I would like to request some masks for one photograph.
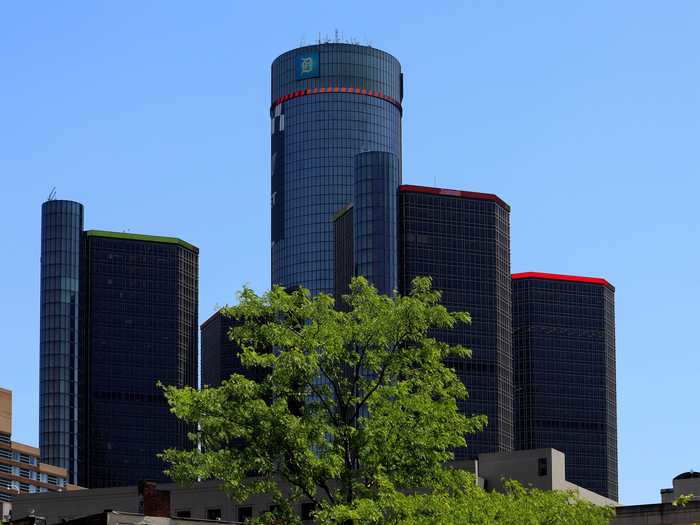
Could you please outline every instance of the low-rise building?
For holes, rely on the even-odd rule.
[[[517,480],[525,486],[546,490],[563,490],[576,492],[581,498],[597,504],[613,506],[617,503],[569,482],[565,479],[565,458],[563,453],[550,448],[506,453],[480,454],[477,460],[465,460],[454,462],[453,467],[469,470],[475,473],[481,486],[489,490],[503,490],[503,478]],[[84,490],[78,492],[23,495],[15,500],[15,516],[19,518],[33,514],[46,518],[46,525],[51,525],[89,515],[97,514],[106,509],[112,509],[127,513],[143,514],[145,500],[143,487],[122,487]],[[221,488],[221,481],[205,481],[189,487],[182,487],[171,483],[145,484],[158,492],[162,507],[168,506],[170,517],[232,521],[242,521],[270,510],[273,502],[270,496],[263,494],[254,496],[243,502],[233,502]],[[296,510],[302,517],[307,516],[313,511],[313,504],[301,501]],[[144,512],[148,516],[154,513]]]
[[[67,470],[40,461],[38,448],[13,441],[11,437],[12,433],[12,391],[0,387],[0,505],[1,509],[0,518],[4,519],[11,515],[13,498],[21,494],[27,494],[55,492],[77,488],[67,483]]]
[[[673,479],[672,488],[665,488],[660,490],[661,503],[622,506],[616,507],[616,517],[612,525],[695,525],[700,523],[700,472],[689,471],[678,475]]]

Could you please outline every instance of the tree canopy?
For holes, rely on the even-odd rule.
[[[166,395],[175,415],[197,429],[190,436],[198,446],[188,450],[165,450],[163,457],[169,465],[168,474],[179,483],[218,478],[234,499],[241,501],[258,492],[272,494],[277,502],[278,523],[293,523],[292,504],[303,497],[315,503],[320,523],[493,523],[485,513],[482,521],[469,521],[482,500],[501,517],[522,502],[536,508],[535,499],[548,499],[548,505],[573,514],[579,507],[595,513],[591,505],[573,501],[563,506],[552,503],[570,501],[571,495],[535,493],[513,485],[507,494],[491,494],[478,488],[468,473],[449,468],[453,448],[467,446],[466,436],[485,427],[485,416],[465,416],[457,409],[457,400],[467,397],[467,390],[444,360],[450,356],[470,357],[468,348],[449,345],[430,336],[432,328],[449,329],[459,323],[470,323],[467,312],[450,312],[440,304],[440,292],[432,289],[430,278],[415,278],[409,295],[382,296],[362,277],[353,278],[341,309],[335,306],[333,298],[324,294],[312,296],[306,289],[287,290],[278,286],[261,295],[246,287],[239,294],[239,304],[224,309],[225,314],[239,320],[229,335],[241,346],[241,362],[247,367],[265,370],[264,380],[254,381],[236,373],[219,386],[199,389],[166,387]],[[271,515],[260,517],[259,522],[273,523]],[[579,521],[548,521],[540,523],[579,523]],[[458,513],[465,520],[454,521]]]

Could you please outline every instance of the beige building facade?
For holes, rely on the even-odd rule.
[[[13,499],[22,494],[35,494],[61,491],[77,488],[67,484],[67,470],[41,462],[39,456],[39,448],[12,441],[12,391],[0,387],[0,501],[1,511],[0,518],[6,518],[11,514]]]
[[[514,479],[526,486],[547,490],[572,490],[582,498],[600,505],[613,506],[617,503],[566,481],[564,474],[565,458],[561,452],[546,448],[534,450],[492,454],[480,454],[478,460],[456,462],[454,466],[472,471],[476,474],[481,485],[490,490],[503,490],[502,478]],[[132,513],[143,513],[143,498],[136,486],[126,487],[84,490],[73,492],[34,494],[22,495],[15,500],[15,516],[19,518],[32,514],[46,518],[47,525],[73,520],[79,517],[99,513],[106,509]],[[207,480],[190,487],[181,487],[174,484],[158,484],[157,489],[169,494],[168,504],[171,516],[175,518],[216,519],[234,522],[269,511],[272,504],[271,498],[266,495],[255,496],[244,502],[233,502],[221,489],[221,482]],[[313,507],[301,502],[296,510],[302,517],[309,514]]]
[[[700,525],[700,473],[690,471],[678,475],[673,479],[672,488],[665,488],[660,490],[661,503],[617,507],[615,520],[612,525]],[[688,501],[680,503],[681,496],[685,496]]]

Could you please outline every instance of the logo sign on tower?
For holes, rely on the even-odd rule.
[[[309,51],[298,55],[297,55],[295,60],[296,66],[296,80],[300,80],[319,77],[319,55],[318,51]]]

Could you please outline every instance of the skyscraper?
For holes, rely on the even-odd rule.
[[[202,354],[201,375],[201,386],[219,386],[221,382],[235,373],[243,375],[247,378],[261,380],[263,376],[262,369],[256,368],[247,368],[242,365],[239,353],[241,349],[238,344],[230,339],[229,334],[231,328],[238,325],[239,321],[225,315],[222,311],[218,310],[201,325],[201,350]]]
[[[513,447],[510,258],[509,206],[496,195],[416,186],[400,186],[398,197],[399,217],[399,289],[404,294],[410,290],[411,281],[417,276],[432,276],[434,289],[442,291],[442,302],[450,311],[468,311],[472,316],[472,325],[460,325],[451,330],[435,330],[434,336],[447,343],[464,345],[472,349],[472,359],[451,358],[448,362],[469,390],[469,398],[459,404],[465,414],[484,414],[488,416],[488,425],[484,431],[467,437],[468,448],[456,451],[456,458],[473,457],[480,453],[510,451]]]
[[[163,479],[163,466],[155,456],[165,448],[187,446],[186,429],[170,412],[157,383],[197,386],[197,330],[198,248],[178,239],[83,229],[83,206],[77,202],[49,200],[42,207],[40,368],[40,447],[42,460],[67,469],[69,482],[89,487],[97,487],[133,484],[142,479]]]
[[[605,279],[529,272],[512,275],[513,299],[513,334],[516,449],[552,447],[566,453],[566,479],[616,501],[618,496],[614,288]]]
[[[83,332],[81,358],[81,400],[80,483],[91,488],[133,485],[144,479],[165,481],[164,464],[156,456],[167,447],[186,448],[190,445],[187,436],[188,428],[171,413],[158,382],[168,385],[197,387],[198,361],[197,349],[198,269],[198,248],[176,238],[90,230],[85,232],[82,265],[82,288]]]
[[[388,53],[366,46],[337,43],[329,43],[303,47],[284,53],[272,62],[271,109],[271,251],[272,283],[288,287],[303,286],[314,292],[334,292],[334,258],[333,215],[352,200],[355,156],[365,151],[385,152],[395,155],[398,174],[396,185],[401,182],[401,127],[403,80],[400,63]]]
[[[40,321],[40,381],[39,446],[42,461],[68,470],[70,484],[76,482],[78,455],[78,383],[79,339],[79,313],[80,303],[79,292],[81,237],[83,229],[83,207],[80,203],[64,200],[49,200],[42,204],[41,242]]]

